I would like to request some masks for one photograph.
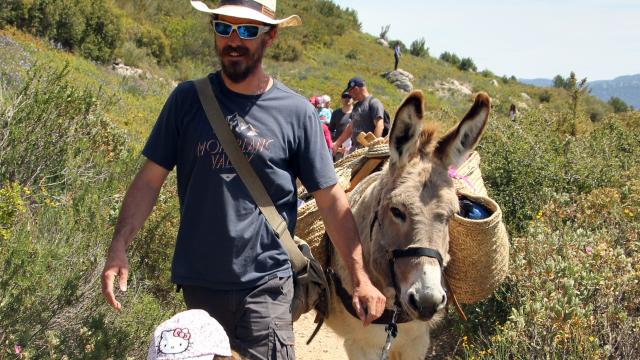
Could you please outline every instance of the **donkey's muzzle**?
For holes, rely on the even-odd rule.
[[[447,302],[447,298],[445,293],[436,291],[432,292],[419,293],[410,291],[408,294],[408,304],[417,315],[418,319],[422,321],[428,321],[439,311],[445,307]]]

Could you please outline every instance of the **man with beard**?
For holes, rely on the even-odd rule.
[[[189,81],[179,85],[168,98],[142,152],[147,159],[130,186],[124,199],[102,275],[102,291],[108,303],[118,310],[122,307],[114,296],[113,283],[117,275],[120,291],[126,291],[128,272],[126,249],[151,212],[164,182],[170,171],[176,166],[180,213],[180,223],[172,265],[172,281],[183,294],[187,307],[204,309],[222,324],[234,349],[250,359],[292,359],[294,340],[290,307],[293,294],[292,272],[286,251],[237,175],[208,121],[193,82]],[[275,0],[221,0],[217,9],[211,9],[199,0],[190,2],[196,9],[212,14],[216,50],[222,69],[208,76],[218,102],[242,150],[268,191],[278,211],[287,222],[289,231],[294,234],[297,206],[296,177],[313,194],[332,241],[352,272],[353,304],[366,326],[384,312],[385,298],[372,284],[363,267],[362,252],[354,219],[343,191],[336,183],[336,178],[315,110],[305,99],[265,73],[262,64],[264,51],[276,38],[279,28],[298,25],[302,22],[296,14],[284,19],[275,19]]]

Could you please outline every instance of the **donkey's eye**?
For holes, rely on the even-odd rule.
[[[447,213],[443,212],[437,212],[433,214],[433,218],[436,223],[446,224],[449,222],[450,218],[450,217]]]
[[[406,215],[399,209],[395,207],[391,207],[390,210],[390,211],[394,217],[403,222],[406,220]]]

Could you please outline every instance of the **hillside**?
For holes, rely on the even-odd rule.
[[[627,104],[632,106],[636,109],[640,109],[640,74],[635,75],[621,76],[612,80],[594,81],[588,84],[592,95],[606,101],[613,97],[617,97],[624,101]]]
[[[621,76],[611,80],[605,80],[591,81],[587,83],[590,90],[590,94],[598,98],[603,101],[609,101],[612,97],[616,97],[622,100],[628,105],[632,106],[636,109],[640,109],[640,74]],[[519,79],[520,82],[539,87],[549,87],[553,86],[553,80],[549,79]]]
[[[24,1],[0,2],[0,270],[0,358],[133,359],[144,358],[153,327],[185,306],[168,278],[179,216],[175,172],[170,175],[153,212],[128,250],[130,271],[128,291],[116,293],[125,306],[116,313],[103,302],[98,278],[126,188],[141,163],[140,149],[168,94],[178,82],[204,75],[217,67],[206,17],[181,0],[153,1],[110,0]],[[406,53],[399,66],[415,75],[414,88],[425,91],[427,118],[444,124],[444,129],[459,119],[469,107],[473,92],[487,91],[493,99],[494,111],[479,147],[483,177],[490,194],[501,207],[511,240],[509,277],[489,299],[463,307],[470,320],[462,322],[452,310],[434,335],[434,358],[512,359],[517,358],[640,358],[640,141],[640,112],[613,113],[612,107],[578,89],[535,88],[492,73],[463,71],[432,56],[416,57]],[[283,30],[264,63],[269,72],[306,97],[326,92],[335,100],[351,76],[362,76],[392,114],[405,95],[380,76],[393,66],[392,49],[379,45],[374,37],[360,32],[356,13],[325,0],[280,0],[277,13],[302,15],[303,27]],[[117,59],[142,71],[137,75],[121,75],[111,63]],[[516,121],[509,120],[507,112],[512,102],[520,109]]]
[[[378,45],[374,37],[361,33],[356,13],[352,9],[348,11],[328,0],[311,0],[299,1],[283,0],[278,3],[278,14],[299,14],[303,19],[303,26],[280,31],[280,38],[267,53],[266,66],[270,72],[304,96],[326,93],[336,99],[350,77],[358,75],[367,81],[371,93],[379,97],[392,113],[405,95],[380,76],[392,69],[393,61],[392,49]],[[72,41],[65,31],[56,29],[36,17],[24,19],[18,10],[10,11],[0,9],[0,20],[5,11],[5,20],[0,22],[18,25],[24,22],[23,26],[39,35],[45,34],[56,47],[63,47],[97,60],[118,59],[128,65],[141,68],[157,77],[179,81],[200,77],[217,67],[207,16],[196,11],[180,0],[170,0],[152,3],[116,0],[109,5],[103,1],[91,2],[91,6],[77,8],[79,12],[90,10],[111,13],[110,22],[100,25],[112,30],[106,36],[100,51],[88,52],[86,44],[76,39]],[[430,56],[418,57],[410,55],[407,51],[399,66],[415,76],[414,88],[425,90],[427,97],[427,109],[436,119],[450,122],[453,118],[442,118],[439,113],[441,108],[449,108],[459,115],[467,106],[459,100],[467,98],[469,93],[486,90],[494,101],[494,109],[505,114],[512,102],[522,110],[535,107],[543,101],[556,108],[568,98],[563,91],[547,91],[494,75],[490,70],[479,73],[460,71],[456,67]],[[587,112],[606,114],[612,110],[607,106],[592,99],[586,101]],[[62,10],[49,5],[48,14],[62,14]],[[77,25],[72,22],[66,26],[83,26],[79,19]],[[29,12],[24,4],[21,12]]]

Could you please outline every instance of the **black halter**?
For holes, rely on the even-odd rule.
[[[392,281],[395,292],[394,309],[385,309],[381,317],[372,322],[375,324],[407,323],[413,319],[403,310],[400,301],[400,290],[396,280],[395,265],[395,259],[409,257],[428,257],[436,259],[440,266],[442,272],[444,268],[442,256],[438,250],[425,247],[411,247],[403,249],[395,249],[391,251],[391,256],[389,260],[389,264]],[[357,318],[358,316],[352,304],[352,295],[342,286],[342,282],[328,266],[327,271],[328,278],[330,278],[335,285],[336,293],[341,300],[346,310],[353,316]],[[372,235],[375,224],[378,222],[378,211],[376,211],[370,227],[370,239],[372,239]]]
[[[401,309],[399,297],[400,291],[396,278],[395,267],[395,260],[399,258],[412,257],[427,257],[436,259],[444,276],[444,265],[442,256],[438,250],[426,247],[409,247],[402,249],[392,249],[389,261],[390,271],[393,285],[396,293],[394,302],[397,307]],[[381,227],[382,226],[378,218],[378,212],[376,209],[370,228],[370,234],[369,238],[372,239],[373,231],[374,227],[377,221]]]

